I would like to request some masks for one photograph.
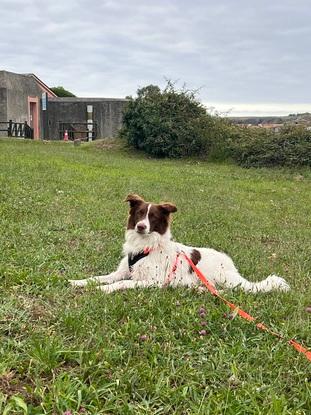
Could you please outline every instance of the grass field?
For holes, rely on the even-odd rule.
[[[114,269],[120,258],[127,208],[123,201],[128,192],[136,192],[153,201],[167,200],[175,202],[179,210],[174,216],[173,233],[175,238],[187,244],[211,246],[229,253],[242,273],[252,280],[261,279],[271,273],[282,275],[291,284],[292,292],[254,295],[226,290],[225,296],[278,331],[311,347],[311,315],[304,310],[311,302],[310,270],[311,178],[310,170],[293,171],[268,169],[248,170],[235,166],[191,161],[152,160],[118,149],[86,144],[76,148],[70,143],[44,143],[0,139],[0,275],[1,279],[0,328],[0,414],[227,414],[311,414],[311,362],[283,342],[257,330],[254,326],[238,318],[232,320],[225,318],[226,306],[210,295],[187,289],[156,289],[136,290],[106,295],[91,287],[82,292],[69,287],[66,280],[107,273]],[[207,336],[199,336],[202,321],[197,312],[202,305],[206,308]]]

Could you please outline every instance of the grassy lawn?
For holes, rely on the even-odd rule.
[[[136,192],[153,201],[167,200],[175,202],[179,210],[174,216],[173,236],[186,244],[211,246],[231,254],[242,274],[253,280],[259,280],[271,273],[282,275],[291,284],[292,292],[254,295],[226,290],[225,296],[278,331],[311,347],[311,315],[304,310],[311,302],[310,274],[311,170],[242,169],[237,166],[190,161],[149,160],[115,148],[101,148],[86,144],[76,148],[70,143],[40,143],[0,139],[0,276],[1,280],[0,321],[0,413],[67,414],[258,414],[311,414],[311,362],[283,342],[257,330],[254,326],[238,318],[231,320],[225,318],[226,306],[210,295],[187,289],[156,289],[136,290],[106,295],[91,287],[84,291],[74,290],[68,286],[67,280],[111,272],[119,261],[128,206],[122,201],[129,192]],[[199,336],[202,321],[197,312],[202,305],[206,308],[207,336]]]

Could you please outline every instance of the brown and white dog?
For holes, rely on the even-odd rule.
[[[267,292],[273,290],[289,290],[289,286],[284,279],[275,275],[268,276],[265,280],[258,282],[250,282],[241,276],[230,257],[213,249],[189,247],[171,240],[170,223],[171,214],[177,211],[176,205],[169,203],[154,204],[145,201],[139,196],[135,194],[129,194],[125,200],[130,203],[130,208],[123,248],[124,256],[115,272],[104,276],[97,276],[81,280],[71,280],[70,283],[74,286],[84,286],[91,281],[101,285],[100,289],[107,293],[131,288],[157,286],[162,287],[167,285],[195,287],[200,285],[200,281],[189,265],[186,260],[180,260],[174,273],[172,274],[177,254],[183,251],[201,271],[211,283],[231,288],[239,287],[248,292]]]

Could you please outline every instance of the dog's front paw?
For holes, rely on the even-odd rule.
[[[102,291],[102,292],[106,293],[110,293],[114,290],[109,286],[111,285],[103,285],[96,287]]]
[[[84,280],[68,280],[71,286],[76,287],[82,287],[86,286],[87,282]]]

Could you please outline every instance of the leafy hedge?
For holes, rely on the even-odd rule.
[[[311,166],[311,132],[301,126],[287,126],[277,133],[261,128],[244,128],[233,125],[227,119],[208,114],[205,108],[196,98],[195,92],[184,89],[176,90],[173,83],[169,82],[162,91],[158,86],[150,85],[138,90],[136,98],[129,97],[128,104],[124,114],[121,136],[127,140],[130,146],[143,151],[155,157],[165,157],[176,158],[192,156],[208,158],[212,160],[224,160],[230,158],[244,166],[267,166],[280,165],[293,166],[302,165]]]
[[[278,132],[268,131],[262,128],[240,128],[236,131],[234,139],[231,139],[229,145],[232,157],[240,164],[247,167],[256,166],[273,166],[277,165],[282,166],[311,166],[311,131],[302,126],[285,126]]]

